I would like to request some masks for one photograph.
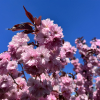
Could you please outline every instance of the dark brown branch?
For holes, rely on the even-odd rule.
[[[9,73],[9,74],[13,80],[15,84],[19,87],[20,87],[21,91],[23,89],[19,86],[18,82],[17,84],[15,80],[12,75],[12,74]]]
[[[27,83],[27,81],[23,68],[24,67],[20,64],[22,68],[22,72],[26,81]]]

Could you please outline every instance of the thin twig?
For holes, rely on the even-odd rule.
[[[12,78],[14,82],[18,87],[20,85],[17,83],[16,82],[12,75],[12,74],[9,73],[9,74]],[[22,90],[21,86],[20,89]]]
[[[21,65],[23,74],[26,81],[27,83],[27,81],[23,68],[24,67],[20,64]]]

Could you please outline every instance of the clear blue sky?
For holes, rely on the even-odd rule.
[[[9,42],[10,42],[12,38],[17,32],[14,32],[6,30],[6,28],[11,28],[13,25],[18,24],[22,22],[30,22],[28,18],[26,17],[25,12],[23,8],[23,4],[29,12],[31,12],[34,17],[39,17],[41,14],[42,18],[42,19],[51,18],[49,19],[54,20],[54,22],[63,28],[64,37],[65,41],[69,41],[73,46],[75,46],[75,42],[74,44],[76,38],[79,37],[83,36],[86,40],[89,45],[89,41],[95,37],[100,38],[100,0],[1,0],[0,3],[0,30],[1,28],[0,37],[0,53],[7,50],[7,46]],[[72,66],[69,65],[66,69],[72,71]],[[32,41],[34,35],[30,35]],[[79,57],[79,55],[76,56]]]

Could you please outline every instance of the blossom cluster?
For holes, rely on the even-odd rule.
[[[36,26],[38,32],[34,37],[34,42],[30,43],[29,44],[30,39],[26,33],[22,32],[18,33],[14,36],[13,37],[11,42],[9,42],[8,49],[9,50],[0,54],[0,100],[99,100],[100,96],[100,76],[99,78],[100,72],[100,40],[98,39],[94,39],[90,42],[92,46],[88,47],[88,46],[83,38],[79,38],[75,40],[76,46],[76,48],[69,43],[71,42],[65,41],[63,39],[63,32],[62,28],[55,24],[50,19],[46,19],[41,21],[41,24]],[[75,74],[69,73],[64,72],[63,69],[68,66],[65,66],[69,63],[70,63],[74,66],[73,71],[75,71]],[[75,56],[77,49],[78,49],[82,59],[83,59],[84,64],[79,63],[79,59],[75,58]],[[27,81],[24,71],[25,72],[30,75],[30,77]],[[22,67],[22,72],[18,71],[18,67]],[[93,80],[93,78],[95,80],[95,84]]]

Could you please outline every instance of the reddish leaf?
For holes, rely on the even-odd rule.
[[[23,6],[24,9],[27,17],[31,20],[30,21],[34,24],[34,18],[31,13],[27,11],[25,7]]]
[[[20,24],[18,24],[14,25],[12,28],[8,28],[8,30],[16,31],[21,30],[33,30],[31,26],[32,26],[34,25],[28,22]]]
[[[41,16],[39,16],[37,26],[41,24]]]
[[[31,23],[29,22],[24,23],[27,24],[31,26],[35,26]]]
[[[38,26],[41,24],[41,16],[39,16],[38,20],[35,16],[34,20],[34,24]]]
[[[35,16],[34,21],[35,26],[37,23],[37,18]]]
[[[34,33],[33,32],[35,31],[33,30],[24,30],[23,32],[27,34],[32,33],[33,35]]]

